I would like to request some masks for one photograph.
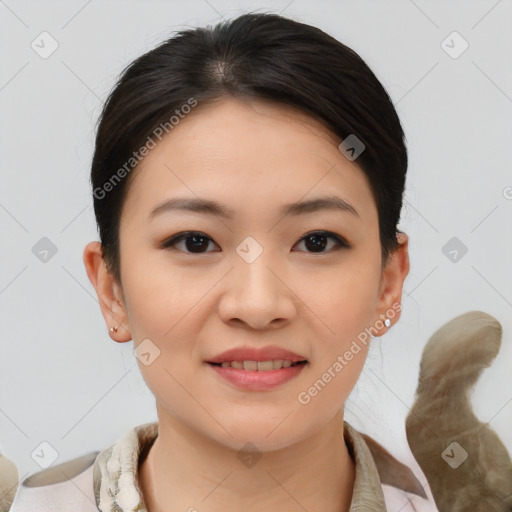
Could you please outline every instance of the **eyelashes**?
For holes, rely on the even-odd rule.
[[[201,243],[204,247],[205,239],[207,243],[214,241],[205,234],[201,232],[195,231],[187,231],[185,232],[179,233],[166,240],[162,244],[162,248],[169,249],[175,249],[175,246],[182,241],[187,240],[191,240],[192,244],[188,246],[201,249]],[[202,254],[202,252],[194,253],[193,251],[190,253],[197,254]],[[206,252],[212,252],[211,250]]]
[[[177,234],[163,241],[161,245],[162,249],[174,250],[190,254],[206,254],[209,252],[219,252],[217,251],[202,251],[203,248],[207,248],[210,243],[217,245],[212,238],[200,231],[186,231]],[[351,247],[345,239],[338,234],[328,231],[313,231],[305,235],[298,241],[296,245],[303,242],[308,246],[313,248],[313,251],[305,251],[314,254],[324,254],[332,252],[333,248],[326,251],[322,251],[328,244],[321,241],[325,239],[334,241],[334,250]],[[185,251],[175,248],[180,242],[185,242]],[[315,249],[322,249],[320,252]]]
[[[318,243],[318,239],[324,239],[333,240],[335,244],[334,246],[334,250],[337,250],[341,248],[348,248],[350,247],[346,240],[341,236],[331,232],[327,231],[314,231],[307,234],[300,239],[299,242],[311,243],[312,241],[316,240],[317,242],[312,244],[312,247],[316,249],[318,248],[321,249],[325,248],[327,244],[322,243]],[[321,251],[320,254],[327,252],[331,252],[332,250],[326,251]],[[313,254],[318,254],[318,252],[312,251]]]

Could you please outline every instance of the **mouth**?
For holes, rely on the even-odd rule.
[[[301,364],[307,364],[308,360],[305,356],[276,345],[267,345],[269,346],[258,347],[244,346],[234,347],[215,356],[207,357],[206,362],[217,367],[232,368],[239,370],[256,371],[270,371],[284,369]]]
[[[221,363],[207,361],[207,363],[213,366],[227,368],[233,368],[239,370],[243,370],[257,372],[264,372],[278,370],[298,366],[304,366],[309,363],[307,360],[303,360],[294,362],[285,359],[285,360],[254,361],[249,360],[239,361],[225,361]]]
[[[303,360],[292,361],[289,359],[280,360],[275,358],[274,360],[260,361],[247,360],[239,361],[234,360],[230,361],[217,362],[207,361],[208,366],[212,368],[213,372],[227,382],[239,389],[246,391],[256,392],[271,391],[282,386],[301,375],[310,362]]]

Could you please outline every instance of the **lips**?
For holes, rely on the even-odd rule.
[[[228,361],[253,361],[260,362],[274,360],[289,360],[293,363],[304,361],[308,361],[305,357],[277,346],[269,346],[260,348],[242,347],[234,348],[212,357],[205,362],[219,364]]]

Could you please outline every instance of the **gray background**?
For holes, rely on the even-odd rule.
[[[405,283],[402,318],[385,336],[375,339],[366,367],[347,405],[346,419],[384,444],[398,457],[414,466],[405,438],[404,418],[414,399],[422,348],[434,331],[453,317],[471,310],[482,310],[496,317],[503,325],[503,343],[499,357],[481,378],[471,398],[480,421],[489,422],[512,453],[512,174],[511,169],[512,111],[512,6],[510,1],[393,1],[323,2],[302,0],[267,2],[206,0],[156,2],[104,1],[31,2],[0,0],[1,65],[0,70],[0,167],[2,175],[0,191],[1,264],[0,277],[0,449],[18,465],[21,477],[41,469],[30,455],[45,440],[59,453],[56,463],[105,447],[132,426],[157,419],[154,400],[141,377],[133,353],[133,343],[117,344],[109,339],[94,291],[83,268],[82,252],[86,243],[97,238],[88,179],[95,125],[102,104],[123,66],[179,29],[216,22],[250,10],[276,12],[318,26],[357,51],[386,87],[398,110],[407,137],[410,161],[401,228],[410,235],[411,271]],[[59,43],[56,51],[44,60],[30,45],[45,30]],[[465,52],[453,59],[441,44],[455,30],[470,44]],[[43,236],[49,238],[58,251],[44,263],[31,250]],[[453,236],[469,251],[454,263],[441,250]]]

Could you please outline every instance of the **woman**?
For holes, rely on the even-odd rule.
[[[402,128],[390,98],[374,74],[355,52],[317,28],[272,14],[246,14],[213,27],[185,30],[134,61],[124,72],[107,101],[99,123],[91,174],[95,212],[101,241],[87,244],[83,259],[112,339],[120,343],[133,340],[140,370],[155,398],[159,421],[132,429],[112,446],[81,461],[84,465],[59,467],[66,480],[47,474],[47,506],[70,503],[74,492],[82,510],[213,511],[247,510],[313,511],[390,510],[437,510],[411,471],[344,421],[344,404],[361,373],[372,337],[382,336],[400,318],[402,286],[409,270],[408,236],[397,230],[407,169],[407,155]],[[29,510],[16,502],[13,510]]]

